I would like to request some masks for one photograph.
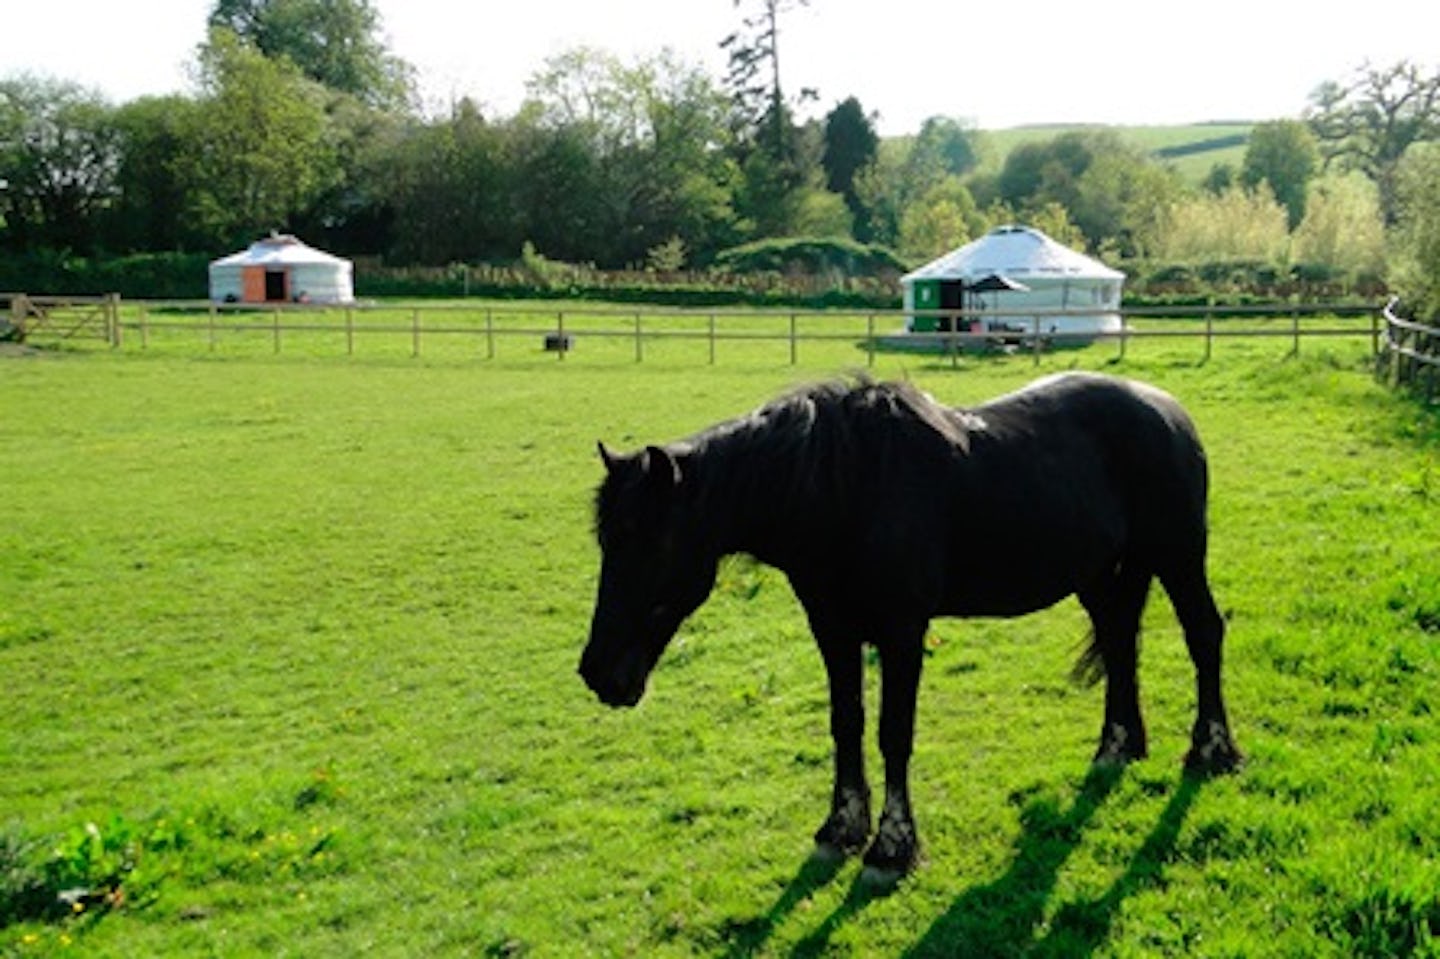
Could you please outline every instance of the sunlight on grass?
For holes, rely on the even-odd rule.
[[[1229,625],[1227,672],[1237,736],[1251,762],[1238,776],[1192,783],[1179,775],[1193,712],[1193,676],[1170,608],[1158,592],[1147,613],[1142,683],[1153,757],[1109,779],[1088,772],[1102,694],[1065,681],[1086,627],[1074,602],[1016,621],[936,622],[923,678],[913,786],[927,863],[888,897],[865,890],[854,862],[824,868],[809,862],[809,838],[827,808],[830,763],[823,668],[782,575],[741,560],[726,565],[716,592],[675,639],[638,710],[604,711],[573,674],[590,613],[598,555],[589,530],[597,438],[622,448],[678,437],[758,404],[791,384],[866,366],[861,316],[835,341],[801,344],[793,366],[784,339],[722,342],[712,367],[705,339],[646,342],[583,338],[565,360],[516,338],[487,360],[480,340],[437,340],[414,359],[404,331],[344,353],[344,330],[286,339],[278,357],[263,328],[208,341],[172,331],[112,353],[85,349],[0,358],[0,481],[8,500],[0,535],[0,673],[8,682],[0,740],[0,953],[112,956],[214,954],[672,955],[1424,955],[1440,935],[1440,831],[1435,822],[1440,596],[1434,583],[1437,415],[1374,384],[1366,370],[1367,336],[1305,342],[1295,358],[1282,338],[1218,342],[1208,363],[1195,340],[1112,343],[1045,356],[935,357],[878,353],[874,374],[909,377],[947,403],[974,403],[1060,368],[1100,369],[1151,380],[1192,409],[1209,449],[1213,481],[1212,577]]]

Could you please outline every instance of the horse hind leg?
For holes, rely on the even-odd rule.
[[[1104,720],[1094,761],[1097,765],[1122,765],[1130,761],[1145,758],[1148,752],[1147,737],[1139,703],[1138,662],[1140,621],[1153,577],[1149,571],[1128,563],[1123,563],[1102,582],[1080,592],[1079,598],[1091,619],[1093,630],[1092,641],[1076,668],[1075,677],[1097,682],[1102,674],[1106,681]]]
[[[1197,717],[1192,732],[1192,744],[1184,762],[1187,771],[1203,774],[1223,773],[1237,769],[1244,759],[1232,739],[1222,688],[1222,650],[1225,628],[1224,620],[1217,608],[1205,574],[1203,555],[1186,562],[1175,569],[1160,572],[1161,581],[1176,611],[1196,673],[1197,697]]]

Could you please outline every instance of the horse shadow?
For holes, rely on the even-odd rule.
[[[769,910],[762,916],[729,924],[725,932],[729,947],[724,954],[725,959],[747,959],[764,949],[776,929],[810,896],[833,881],[845,864],[844,857],[815,853],[806,861]],[[798,958],[819,955],[824,952],[832,935],[873,901],[886,896],[895,890],[896,885],[868,880],[862,871],[855,877],[845,898],[830,915],[793,947],[791,955]]]
[[[1089,956],[1104,944],[1120,907],[1127,898],[1159,880],[1166,862],[1172,859],[1178,835],[1204,780],[1185,774],[1157,823],[1132,858],[1125,871],[1099,898],[1063,904],[1042,937],[1036,939],[1063,865],[1081,842],[1086,827],[1120,781],[1122,770],[1096,767],[1088,774],[1072,804],[1062,812],[1051,799],[1033,800],[1021,814],[1022,828],[1009,869],[995,881],[970,889],[957,899],[904,954],[905,959],[936,956]]]
[[[1123,769],[1109,767],[1091,768],[1069,807],[1062,810],[1052,798],[1033,799],[1021,813],[1022,828],[1009,869],[997,879],[964,892],[903,955],[907,959],[962,956],[1090,956],[1105,944],[1118,911],[1128,898],[1162,880],[1165,864],[1172,859],[1180,832],[1205,778],[1184,774],[1153,828],[1135,852],[1125,870],[1102,895],[1061,905],[1045,933],[1037,938],[1063,865],[1081,842],[1087,826],[1123,778]],[[809,857],[765,914],[727,925],[725,959],[747,959],[763,951],[774,933],[801,904],[834,880],[844,865],[842,858]],[[793,958],[823,955],[833,934],[876,900],[894,893],[896,887],[867,881],[863,874],[856,876],[844,900],[790,951]]]

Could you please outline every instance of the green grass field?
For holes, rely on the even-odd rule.
[[[1148,611],[1141,677],[1153,756],[1112,778],[1088,775],[1103,696],[1066,680],[1086,627],[1074,602],[1016,621],[937,621],[921,692],[913,790],[927,862],[888,896],[859,882],[859,866],[810,863],[809,837],[827,810],[830,762],[823,671],[801,615],[778,573],[737,560],[669,649],[636,711],[601,708],[575,675],[599,564],[589,525],[597,438],[619,447],[673,438],[750,408],[790,385],[865,365],[867,355],[848,339],[803,344],[793,366],[783,343],[728,341],[711,367],[703,339],[651,342],[638,366],[628,340],[585,341],[563,361],[516,337],[489,361],[474,341],[438,340],[414,360],[403,333],[345,354],[332,331],[287,339],[278,357],[264,329],[207,343],[186,330],[123,346],[0,355],[0,677],[0,954],[114,956],[1153,956],[1380,956],[1440,954],[1440,727],[1440,580],[1436,568],[1440,418],[1368,377],[1365,336],[1306,342],[1296,359],[1279,339],[1221,341],[1206,364],[1195,340],[1136,341],[1118,362],[1114,343],[1043,357],[939,358],[881,353],[875,375],[908,376],[946,402],[973,403],[1059,368],[1097,368],[1154,381],[1188,404],[1208,443],[1214,477],[1212,579],[1230,624],[1227,670],[1235,732],[1250,761],[1240,774],[1197,784],[1179,773],[1193,711],[1192,674],[1169,606],[1157,592]]]
[[[1238,170],[1243,162],[1245,147],[1243,138],[1247,137],[1254,124],[1246,122],[1217,122],[1185,125],[1153,126],[1117,126],[1112,128],[1126,143],[1155,155],[1178,170],[1185,179],[1192,183],[1200,183],[1215,164],[1228,164]],[[999,162],[1016,146],[1024,143],[1048,141],[1064,133],[1097,128],[1085,125],[1070,126],[1057,124],[1028,126],[986,131]]]

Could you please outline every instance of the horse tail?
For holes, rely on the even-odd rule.
[[[1070,673],[1071,682],[1087,688],[1097,685],[1107,674],[1097,635],[1093,627],[1089,632],[1085,645]]]

